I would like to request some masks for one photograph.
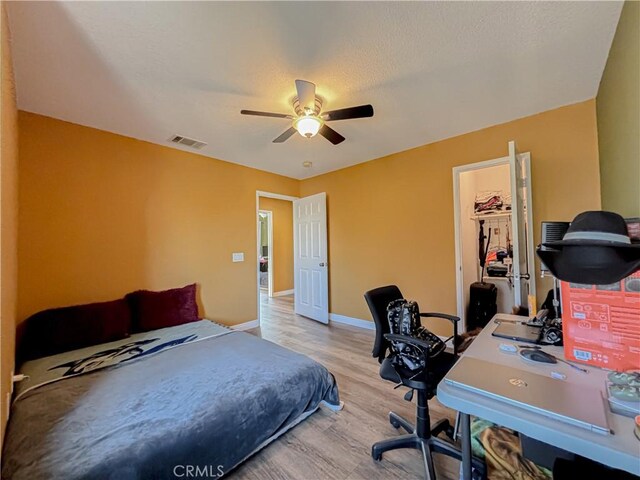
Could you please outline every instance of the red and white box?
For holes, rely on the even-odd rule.
[[[590,285],[561,282],[562,316],[564,352],[567,359],[603,368],[619,371],[640,370],[640,270],[619,282],[608,285]]]

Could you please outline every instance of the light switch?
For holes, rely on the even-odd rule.
[[[242,252],[235,252],[233,253],[232,254],[232,262],[243,262],[244,260],[244,253]]]

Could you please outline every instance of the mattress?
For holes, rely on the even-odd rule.
[[[340,409],[338,388],[333,375],[324,367],[310,358],[249,334],[228,329],[206,320],[134,335],[126,339],[26,362],[20,371],[29,377],[18,384],[5,439],[2,467],[2,479],[120,479],[175,478],[189,471],[210,477],[220,477],[228,473],[248,457],[309,415],[323,403],[334,409]]]

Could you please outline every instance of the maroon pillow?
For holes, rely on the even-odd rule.
[[[128,304],[124,298],[119,300],[45,310],[35,314],[27,319],[22,355],[24,360],[37,358],[108,342],[119,340],[129,336],[131,329],[131,314]]]
[[[132,323],[134,332],[141,332],[174,326],[199,320],[196,298],[196,283],[181,288],[177,288],[159,292],[141,290],[130,293],[125,297],[128,301],[132,311],[133,319]]]

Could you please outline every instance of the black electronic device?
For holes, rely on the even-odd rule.
[[[545,344],[557,346],[563,346],[562,320],[558,318],[551,319],[547,318],[544,322],[540,332],[539,342]]]
[[[541,328],[536,326],[531,326],[523,322],[510,322],[498,321],[498,325],[492,333],[492,336],[501,338],[505,338],[510,340],[535,344],[539,343]]]
[[[561,311],[561,303],[559,299],[560,288],[558,280],[554,277],[554,286],[547,296],[542,307],[550,311],[548,318],[544,322],[541,331],[540,342],[545,344],[563,346]],[[545,243],[556,242],[562,240],[570,225],[570,222],[542,222],[542,240],[540,248],[543,251],[552,249],[544,246]],[[544,273],[550,273],[548,268],[541,260],[541,271]],[[555,315],[550,315],[552,310]]]
[[[546,243],[562,240],[570,225],[570,222],[550,221],[541,222],[541,250],[548,250],[551,248],[543,246]],[[549,271],[548,267],[541,260],[541,271]]]
[[[556,364],[558,362],[555,356],[541,350],[537,349],[523,348],[519,350],[519,355],[526,360],[533,362],[542,363]]]

